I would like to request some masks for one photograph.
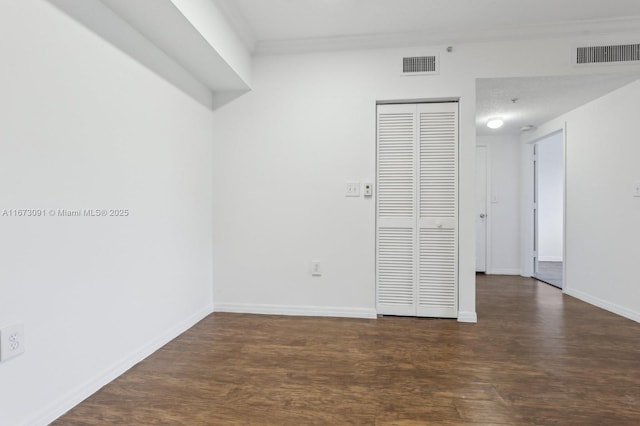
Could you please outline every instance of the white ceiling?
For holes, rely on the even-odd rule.
[[[640,0],[213,0],[224,13],[253,54],[290,53],[305,51],[439,44],[455,42],[610,33],[640,32]],[[563,76],[559,77],[488,79],[477,80],[477,133],[517,133],[523,125],[531,124],[536,126],[637,79],[639,75]],[[490,131],[485,125],[487,118],[500,115],[506,119],[506,124],[499,131]],[[519,99],[516,103],[510,102],[514,97]]]
[[[529,125],[538,126],[562,114],[572,110],[636,80],[640,79],[640,74],[622,74],[614,75],[603,75],[558,76],[546,77],[478,79],[476,85],[476,124],[477,134],[482,135],[514,133],[519,133],[522,126]],[[486,127],[486,122],[492,117],[502,117],[505,122],[504,126],[496,131]],[[515,103],[511,102],[514,98],[518,99]]]
[[[640,28],[640,0],[214,0],[232,22],[250,47],[255,49],[257,53],[276,51],[297,46],[302,40],[307,47],[325,40],[341,41],[347,44],[356,40],[362,45],[364,39],[370,38],[379,46],[381,42],[392,43],[396,41],[406,44],[409,39],[424,42],[460,41],[467,39],[525,36],[529,34],[548,34],[557,31],[585,32],[584,21],[591,21],[588,31],[622,30],[626,27]]]

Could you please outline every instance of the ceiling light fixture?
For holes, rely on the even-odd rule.
[[[504,123],[504,121],[500,118],[496,117],[496,118],[489,119],[486,126],[492,129],[497,129],[501,127]]]

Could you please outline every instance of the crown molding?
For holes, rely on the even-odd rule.
[[[622,34],[637,34],[640,40],[640,16],[601,20],[575,21],[539,25],[515,26],[507,28],[487,29],[443,32],[415,32],[331,37],[281,40],[260,40],[256,42],[253,51],[253,55],[269,55],[367,49],[388,48],[433,45],[444,45],[456,43],[466,43],[572,37],[591,37]]]

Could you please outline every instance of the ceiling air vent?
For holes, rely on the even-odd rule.
[[[640,61],[640,44],[629,44],[627,45],[593,46],[589,47],[578,47],[577,50],[576,62],[578,65],[583,64],[599,64],[608,63],[631,62]]]
[[[417,75],[434,74],[438,74],[438,59],[436,55],[426,56],[404,57],[403,60],[403,68],[402,75]]]

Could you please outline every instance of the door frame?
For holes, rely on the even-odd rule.
[[[476,158],[478,148],[482,148],[485,149],[485,165],[484,163],[485,171],[485,211],[486,215],[485,220],[485,269],[484,273],[491,274],[491,246],[490,242],[491,228],[491,195],[492,193],[490,159],[490,146],[486,144],[476,144]]]
[[[375,222],[375,299],[377,316],[391,315],[425,317],[448,318],[459,318],[460,297],[459,259],[460,241],[459,237],[460,201],[460,98],[438,98],[434,99],[400,100],[396,101],[376,101],[376,135]],[[379,157],[379,107],[387,105],[403,106],[402,105],[414,106],[419,117],[419,106],[431,104],[455,104],[455,211],[455,217],[450,220],[437,220],[429,218],[420,219],[418,202],[419,182],[420,139],[415,140],[415,167],[417,175],[414,191],[414,209],[416,213],[415,219],[413,264],[414,270],[414,309],[410,312],[402,307],[389,310],[380,306],[379,295],[379,230],[380,226],[379,205],[380,201],[379,192],[380,188]],[[427,227],[444,228],[453,227],[455,238],[455,249],[454,272],[455,290],[454,294],[455,306],[453,314],[448,308],[426,308],[420,305],[419,298],[419,272],[419,229],[425,226],[426,221]],[[419,119],[416,119],[414,133],[418,135]],[[434,309],[440,309],[437,313]]]
[[[535,269],[534,261],[535,258],[534,247],[536,237],[535,228],[537,225],[534,212],[535,206],[535,166],[534,147],[539,141],[557,133],[562,133],[563,153],[563,225],[562,240],[563,244],[562,289],[563,294],[568,287],[567,276],[567,241],[566,237],[567,233],[567,142],[568,136],[567,127],[567,123],[563,122],[562,126],[551,129],[539,137],[525,143],[524,147],[526,155],[526,161],[527,167],[521,187],[524,191],[524,199],[526,207],[522,216],[522,222],[526,225],[522,228],[525,233],[521,242],[521,247],[524,261],[523,268],[521,275],[528,277],[534,277]]]

